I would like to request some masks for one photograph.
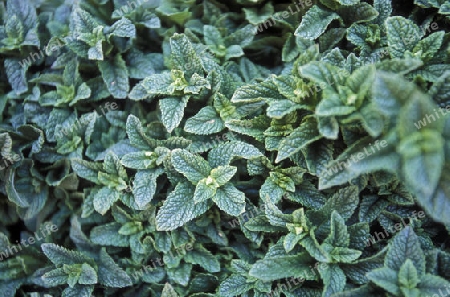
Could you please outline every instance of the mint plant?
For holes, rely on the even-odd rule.
[[[307,1],[231,0],[224,3],[214,0],[40,0],[2,0],[0,10],[0,297],[21,296],[164,296],[223,297],[302,296],[327,297],[361,296],[410,297],[442,295],[450,286],[450,215],[450,46],[449,7],[446,0],[327,0]],[[23,245],[50,222],[58,229],[27,246]]]

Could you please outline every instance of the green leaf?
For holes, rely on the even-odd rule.
[[[179,296],[174,289],[169,283],[166,283],[164,286],[163,290],[161,294],[161,297],[179,297]]]
[[[214,195],[213,200],[217,205],[220,209],[233,216],[237,216],[245,212],[245,194],[237,189],[232,185],[232,184],[228,183],[223,186],[217,189],[215,196]]]
[[[373,6],[368,3],[364,2],[359,3],[351,6],[341,6],[337,9],[337,13],[341,16],[345,23],[362,23],[369,22],[377,18],[378,14],[377,10],[373,8]]]
[[[246,159],[251,159],[256,158],[262,156],[262,154],[257,148],[250,144],[244,142],[238,141],[229,141],[231,142],[222,143],[216,147],[211,150],[208,155],[208,160],[211,167],[216,168],[220,166],[224,166],[229,165],[234,157],[238,157]]]
[[[214,180],[209,177],[201,180],[197,183],[194,194],[194,203],[204,202],[205,201],[213,197],[216,193],[217,188],[218,186],[215,182]]]
[[[41,278],[46,284],[53,287],[54,286],[62,285],[67,284],[68,280],[68,276],[64,271],[62,268],[57,268],[43,274]]]
[[[74,25],[74,29],[73,30],[76,35],[83,33],[92,33],[96,27],[100,26],[93,16],[84,10],[78,7],[76,7],[73,11],[73,17],[72,15]]]
[[[170,72],[165,72],[160,74],[153,74],[147,77],[134,87],[130,94],[130,99],[137,100],[141,100],[151,95],[172,95],[174,90],[170,90],[171,84],[174,83]]]
[[[225,37],[225,45],[229,47],[233,45],[239,45],[243,48],[244,48],[250,44],[257,33],[257,29],[256,27],[249,24],[246,25],[236,30],[228,36]]]
[[[125,61],[123,60],[121,55],[117,54],[113,61],[107,60],[98,62],[100,72],[108,90],[115,98],[121,99],[125,99],[129,91],[129,86],[128,73]]]
[[[269,176],[261,187],[260,190],[260,197],[269,197],[270,199],[273,203],[277,203],[281,200],[283,195],[286,191],[286,190],[282,188],[282,187],[275,183],[273,176]]]
[[[384,24],[386,20],[392,13],[393,8],[392,7],[392,2],[389,0],[375,0],[373,4],[373,6],[379,14],[378,16],[373,22],[377,24],[381,27],[380,29],[384,32],[386,31]]]
[[[97,277],[97,273],[94,268],[89,265],[85,263],[83,263],[81,267],[81,273],[78,280],[78,283],[81,284],[87,285],[92,284],[96,284],[98,280]]]
[[[92,292],[94,291],[94,286],[84,285],[75,284],[73,288],[72,287],[68,287],[63,291],[61,296],[64,297],[88,297],[92,296]]]
[[[143,150],[147,150],[156,148],[157,142],[151,139],[145,135],[143,127],[141,121],[137,117],[133,115],[129,115],[127,119],[126,126],[126,131],[131,144],[132,145]]]
[[[184,115],[184,110],[187,104],[189,97],[185,96],[181,98],[167,98],[159,100],[159,105],[161,112],[161,118],[162,122],[166,128],[169,133],[173,131],[180,123]]]
[[[328,63],[314,61],[299,67],[299,71],[303,77],[305,77],[311,80],[318,85],[320,85],[322,89],[326,88],[330,88],[334,89],[337,94],[338,91],[337,86],[344,85],[346,79],[350,74],[347,70],[332,65]]]
[[[255,277],[264,281],[271,281],[288,277],[303,277],[306,279],[311,279],[311,276],[309,276],[309,266],[312,262],[308,262],[308,257],[304,254],[299,254],[297,255],[282,255],[275,257],[267,257],[264,259],[257,261],[252,267],[249,273],[251,276]]]
[[[318,117],[318,128],[321,135],[328,139],[335,140],[338,138],[339,132],[339,124],[335,117],[333,116],[326,116],[324,117]],[[307,148],[305,148],[309,151],[313,151],[311,149]],[[335,112],[330,113],[334,115]],[[308,146],[311,147],[312,145]]]
[[[150,53],[146,54],[136,49],[131,49],[126,58],[130,78],[143,79],[150,76],[154,74],[158,71],[163,70],[163,58],[162,54],[158,53]]]
[[[417,132],[411,135],[400,143],[398,150],[402,153],[404,162],[403,171],[407,185],[420,197],[429,197],[435,192],[439,182],[443,167],[442,164],[444,163],[445,157],[443,148],[444,142],[440,133],[435,131],[431,131],[427,129],[421,133]],[[429,148],[427,144],[434,143],[433,148]]]
[[[124,155],[121,160],[121,164],[126,167],[128,168],[137,169],[149,169],[154,168],[156,164],[155,164],[157,156],[156,154],[152,152],[141,151],[139,152],[135,152]]]
[[[15,17],[20,24],[23,28],[23,33],[24,39],[21,45],[29,45],[39,47],[40,43],[37,31],[38,23],[38,18],[36,12],[35,4],[28,0],[20,1],[20,2],[9,0],[11,1],[7,1],[7,9],[6,14],[11,18]]]
[[[419,282],[419,279],[416,268],[415,269],[414,265],[410,259],[407,259],[405,263],[401,266],[398,276],[400,286],[405,288],[412,289],[416,287]]]
[[[373,270],[367,274],[368,279],[370,280],[380,287],[398,297],[400,293],[400,289],[397,282],[398,277],[396,271],[392,269],[387,267],[377,269]]]
[[[344,102],[340,98],[339,94],[336,93],[327,89],[323,92],[323,96],[327,99],[322,100],[319,104],[316,109],[316,115],[323,117],[338,116],[344,116],[352,114],[356,110],[354,106],[346,106]],[[333,132],[328,132],[332,135]],[[348,98],[350,97],[345,97]]]
[[[108,287],[119,288],[127,287],[132,285],[132,281],[125,271],[122,270],[106,252],[103,248],[100,252],[100,256],[99,258],[100,262],[98,265],[98,278],[100,283]]]
[[[268,117],[264,115],[262,115],[248,120],[231,120],[226,122],[225,125],[229,130],[253,137],[257,140],[263,142],[264,140],[264,131],[270,126],[270,121]]]
[[[244,11],[246,20],[248,20],[250,24],[257,25],[264,22],[266,20],[271,16],[274,14],[274,8],[272,4],[273,3],[267,2],[263,7],[259,9],[257,8],[243,8],[242,10]]]
[[[294,111],[300,109],[302,109],[307,106],[295,103],[289,100],[278,100],[280,101],[275,101],[268,104],[270,105],[267,111],[267,115],[272,118],[280,119],[290,113]]]
[[[193,117],[187,120],[184,129],[187,132],[192,133],[198,135],[208,135],[222,131],[225,128],[224,123],[218,115],[216,111],[213,107],[208,106],[203,108]]]
[[[340,185],[366,173],[371,173],[380,170],[388,171],[394,173],[398,171],[400,167],[400,157],[395,151],[395,145],[398,141],[393,133],[385,139],[372,143],[373,139],[370,137],[363,138],[357,141],[350,146],[335,160],[329,163],[326,169],[321,173],[319,184],[319,189],[325,189],[335,185]]]
[[[121,19],[117,21],[112,25],[110,29],[111,33],[110,34],[115,36],[122,37],[134,38],[136,35],[136,31],[135,27],[131,21],[126,18],[122,17]]]
[[[356,261],[362,254],[362,252],[358,250],[342,247],[335,247],[330,253],[331,258],[335,261],[341,263],[352,263]]]
[[[226,52],[225,59],[228,60],[232,58],[237,58],[243,56],[245,54],[241,46],[239,45],[231,45],[231,46],[227,48]]]
[[[427,61],[433,58],[437,53],[440,49],[442,45],[444,36],[446,34],[442,31],[440,31],[432,34],[425,38],[419,41],[415,47],[414,47],[412,52],[420,54],[422,60]]]
[[[380,136],[382,133],[385,127],[384,119],[382,115],[378,113],[376,109],[373,104],[365,106],[360,110],[361,116],[361,121],[365,130],[369,133],[369,135],[375,138]]]
[[[168,231],[173,230],[181,226],[204,213],[208,210],[210,204],[207,202],[194,203],[193,199],[194,195],[194,189],[191,185],[184,183],[178,183],[173,191],[168,196],[166,200],[156,216],[156,226],[158,231]]]
[[[323,137],[322,136],[317,129],[317,122],[311,117],[304,120],[300,126],[296,129],[287,137],[280,142],[278,154],[275,162],[278,163],[300,151],[303,148],[317,140]]]
[[[303,88],[307,87],[306,86],[306,83],[302,80],[298,78],[290,76],[273,76],[273,81],[281,94],[290,100],[294,102],[299,103],[300,102],[298,101],[303,99],[300,95],[302,94]]]
[[[329,296],[342,291],[344,289],[346,282],[346,277],[343,271],[338,265],[334,264],[329,264],[324,267],[321,264],[319,267],[319,272],[322,278],[324,283],[324,287],[323,296]]]
[[[185,94],[198,94],[204,89],[211,89],[211,87],[208,79],[206,79],[202,76],[196,73],[195,72],[189,80],[189,85],[185,86],[183,90]],[[211,77],[210,75],[209,78]]]
[[[142,230],[142,226],[141,222],[127,222],[119,229],[118,233],[122,235],[126,235],[127,236],[135,234]]]
[[[286,197],[290,200],[294,201],[314,210],[320,209],[325,203],[327,199],[325,197],[316,187],[316,186],[305,180],[299,187],[297,187],[295,193],[287,193]]]
[[[183,174],[189,181],[195,185],[201,180],[209,176],[211,169],[207,161],[206,161],[201,157],[197,155],[193,154],[186,150],[176,149],[172,151],[171,157],[172,163],[175,169],[179,172]]]
[[[450,286],[450,282],[447,280],[439,276],[429,274],[425,274],[421,279],[421,281],[418,287],[422,294],[428,294],[425,296],[432,296],[432,294],[441,295],[443,295],[443,290],[445,287],[447,291]]]
[[[336,13],[329,10],[323,9],[316,5],[307,11],[307,13],[303,16],[302,21],[299,27],[295,31],[294,35],[302,38],[314,40],[324,33],[329,24],[334,20],[341,20],[340,16]]]
[[[54,265],[61,265],[65,264],[69,265],[87,263],[93,264],[94,263],[93,259],[92,259],[78,251],[71,251],[52,243],[42,243],[41,248],[44,253]]]
[[[336,1],[342,5],[349,6],[357,4],[361,1],[358,0],[338,0]]]
[[[372,89],[373,95],[373,101],[380,112],[388,116],[393,117],[397,115],[402,105],[406,103],[409,99],[415,90],[414,86],[399,75],[382,72],[377,72],[375,78],[374,84]]]
[[[157,179],[163,172],[162,168],[155,170],[141,170],[137,172],[135,178],[132,189],[136,204],[141,208],[145,208],[149,202],[150,203],[153,198],[156,191],[157,185]]]
[[[217,183],[221,186],[225,184],[235,175],[237,171],[237,167],[233,166],[225,165],[227,166],[220,166],[211,170],[211,172],[210,176],[214,179],[215,179]]]
[[[107,187],[103,187],[94,197],[94,209],[101,214],[104,215],[111,207],[120,197],[118,192],[117,191]]]
[[[434,101],[440,104],[442,105],[440,106],[446,105],[450,105],[450,71],[445,71],[442,75],[433,85],[430,89],[429,93],[433,97]]]
[[[191,43],[188,39],[184,34],[174,34],[170,39],[171,52],[171,56],[173,63],[173,69],[176,69],[184,71],[186,77],[191,77],[195,73],[199,74],[203,74],[203,67],[202,63],[200,59],[197,55]]]
[[[195,264],[199,265],[207,271],[213,273],[220,271],[220,263],[218,259],[209,251],[201,245],[196,244],[192,251],[187,252],[184,259],[187,263]]]
[[[404,263],[409,259],[417,270],[419,277],[425,274],[425,257],[418,237],[410,226],[407,226],[396,235],[391,244],[388,252],[385,259],[385,266],[386,266],[395,271],[399,271]]]
[[[27,63],[26,67],[21,66],[20,60],[12,59],[5,59],[4,62],[5,71],[8,77],[8,81],[15,92],[18,95],[22,94],[28,91],[28,84],[26,76],[26,72],[29,65]]]
[[[251,103],[258,102],[264,100],[268,100],[285,99],[278,91],[278,89],[271,79],[270,80],[257,84],[245,85],[237,89],[233,95],[231,99],[231,103]]]
[[[414,48],[421,38],[422,36],[422,32],[418,26],[413,22],[400,16],[389,17],[386,21],[387,35],[388,39],[389,51],[393,58],[403,58],[406,51],[412,52]]]
[[[215,47],[217,46],[224,45],[220,32],[216,27],[208,25],[205,25],[203,28],[204,39],[206,45]]]
[[[324,243],[328,243],[334,247],[348,247],[350,241],[350,237],[347,231],[347,227],[344,220],[339,214],[337,211],[333,211],[331,215],[331,227],[330,234],[324,241]]]
[[[289,33],[289,37],[287,39],[282,51],[282,57],[283,61],[287,62],[291,62],[294,59],[301,53],[305,51],[309,48],[314,45],[314,42],[311,40],[299,37],[300,36],[295,36],[291,33]]]
[[[387,59],[377,63],[376,62],[376,66],[378,70],[400,74],[406,74],[421,67],[424,63],[419,59],[414,59],[409,58],[405,59]]]
[[[241,275],[236,274],[232,274],[231,276],[226,279],[222,282],[221,283],[219,287],[219,292],[220,296],[224,296],[228,297],[237,296],[241,294],[243,294],[248,291],[253,287],[253,284],[251,284],[247,282],[247,278]]]
[[[305,238],[301,240],[300,244],[304,247],[311,257],[315,258],[317,261],[322,262],[328,263],[332,260],[330,255],[328,251],[323,247],[325,246],[320,245],[315,236],[314,231],[311,231],[309,237],[305,237]]]
[[[322,216],[322,218],[328,221],[330,216],[335,209],[343,219],[346,220],[350,218],[353,214],[359,204],[359,194],[358,187],[354,186],[350,186],[345,188],[340,189],[329,198],[324,206],[320,210],[316,211],[311,210],[307,212],[308,217],[315,217],[318,215]]]
[[[92,229],[90,234],[90,238],[93,243],[105,246],[128,247],[130,243],[129,240],[129,236],[119,234],[119,230],[121,229],[122,225],[118,223],[114,222],[113,223],[109,223],[105,225],[96,226]]]

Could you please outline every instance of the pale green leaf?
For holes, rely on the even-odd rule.
[[[175,149],[171,155],[172,164],[176,170],[184,175],[191,183],[196,184],[201,180],[209,176],[211,169],[207,161],[206,161],[200,156],[193,154],[186,150],[179,149]]]
[[[210,203],[206,202],[194,203],[193,199],[194,195],[194,190],[193,186],[185,183],[178,183],[173,191],[168,196],[163,205],[158,212],[156,219],[156,226],[158,231],[168,231],[173,230],[181,226],[206,212],[209,208]]]
[[[300,25],[296,30],[294,34],[297,36],[307,39],[316,39],[323,33],[324,33],[329,24],[334,20],[340,20],[340,16],[336,13],[332,11],[323,9],[316,5],[307,11],[307,13],[303,16],[302,21]]]
[[[228,183],[223,186],[217,189],[216,194],[213,198],[213,200],[221,210],[233,216],[237,216],[241,214],[245,211],[245,194],[237,189],[232,185],[232,184]]]
[[[119,192],[113,189],[106,187],[102,187],[94,197],[94,209],[101,214],[104,215],[111,207],[120,197]]]
[[[129,91],[129,86],[128,73],[125,61],[123,60],[121,55],[117,54],[113,61],[109,60],[99,61],[98,63],[101,74],[106,86],[111,94],[116,98],[121,99],[125,99]]]
[[[188,39],[184,34],[175,34],[170,38],[171,52],[171,57],[173,61],[173,69],[178,69],[184,71],[186,77],[191,77],[194,73],[203,74],[203,67],[202,63],[200,59],[197,55],[191,43]]]
[[[422,32],[418,26],[412,21],[400,16],[392,16],[394,17],[389,17],[386,21],[387,34],[389,47],[389,52],[393,58],[403,58],[406,51],[412,52],[414,48],[421,38],[422,36]]]
[[[250,275],[255,277],[264,281],[271,281],[288,277],[304,277],[307,279],[311,279],[310,273],[310,269],[309,265],[311,264],[305,254],[300,254],[298,255],[287,255],[275,257],[267,257],[264,259],[257,261],[252,267],[249,273]]]
[[[400,290],[399,286],[397,282],[398,276],[396,271],[392,269],[385,267],[373,270],[367,274],[368,279],[370,280],[380,287],[396,296],[399,296],[400,292]]]
[[[318,130],[317,123],[311,116],[303,121],[299,128],[296,129],[287,137],[280,142],[278,154],[275,162],[278,163],[300,151],[303,148],[312,143],[323,137]]]
[[[173,131],[180,123],[184,115],[184,110],[187,104],[188,98],[187,96],[180,98],[167,98],[159,100],[159,105],[161,112],[161,118],[162,122],[166,128],[169,133]]]
[[[250,159],[255,158],[262,156],[262,154],[257,148],[250,144],[244,142],[236,141],[232,141],[223,143],[214,148],[209,152],[208,157],[209,164],[214,168],[221,166],[229,165],[234,157],[238,157],[246,159]]]
[[[211,105],[203,108],[194,116],[188,119],[184,127],[184,131],[198,135],[208,135],[222,131],[225,128],[224,123],[217,113],[215,109]]]
[[[147,205],[153,198],[156,191],[157,183],[157,177],[163,173],[163,169],[158,169],[156,170],[141,170],[137,172],[134,180],[132,189],[136,204],[141,208],[145,208]]]

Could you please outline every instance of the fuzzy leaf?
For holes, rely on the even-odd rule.
[[[125,99],[129,91],[129,86],[128,73],[126,65],[120,54],[117,54],[112,62],[111,60],[99,61],[99,68],[103,79],[109,92],[116,98],[121,99]]]
[[[340,20],[340,16],[336,13],[329,10],[323,9],[316,5],[307,11],[304,17],[303,15],[302,21],[300,25],[296,30],[294,34],[296,36],[307,39],[316,39],[323,33],[324,33],[329,24],[334,20]]]
[[[204,107],[193,117],[187,120],[184,129],[187,132],[199,135],[208,135],[222,131],[224,128],[224,124],[221,118],[217,114],[217,113],[213,107]]]
[[[208,163],[202,157],[193,154],[186,150],[177,149],[172,152],[171,157],[172,163],[175,169],[179,172],[183,174],[191,183],[196,184],[204,178],[208,177],[211,171],[211,168]]]
[[[300,127],[296,129],[287,137],[280,143],[279,150],[277,157],[275,161],[278,163],[287,158],[293,155],[308,145],[321,138],[322,137],[319,132],[317,128],[317,122],[312,119],[313,118],[309,118],[303,122]]]
[[[161,99],[159,102],[161,113],[161,118],[162,122],[166,128],[169,133],[173,131],[173,129],[177,127],[180,123],[184,115],[184,110],[187,104],[188,98],[187,96],[182,98],[169,98]]]
[[[191,185],[184,183],[179,183],[175,188],[168,196],[166,200],[156,216],[156,226],[158,231],[168,231],[173,230],[181,226],[204,213],[209,209],[209,202],[204,202],[194,203],[193,196],[194,198],[194,190]]]

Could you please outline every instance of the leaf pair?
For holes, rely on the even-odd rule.
[[[52,287],[68,283],[69,287],[64,290],[62,296],[71,296],[75,294],[78,296],[88,297],[92,294],[95,284],[101,284],[110,287],[120,288],[132,285],[129,277],[102,248],[95,260],[80,252],[71,251],[51,243],[42,244],[42,249],[44,253],[56,267],[43,274],[41,278],[46,285]]]
[[[186,180],[178,184],[170,194],[162,207],[158,213],[156,220],[157,220],[157,230],[172,230],[199,216],[208,210],[211,205],[211,201],[215,203],[220,209],[231,215],[236,216],[242,213],[245,207],[245,195],[228,181],[235,175],[237,167],[228,165],[235,156],[248,159],[261,156],[261,153],[254,147],[248,144],[240,142],[229,142],[222,144],[210,151],[207,161],[198,155],[193,154],[186,150],[178,149],[172,151],[171,156],[171,161],[172,165],[179,173],[183,174]]]
[[[444,288],[450,286],[449,282],[438,276],[431,274],[429,269],[426,264],[425,256],[420,243],[419,239],[412,229],[408,226],[399,233],[393,240],[389,247],[385,260],[385,266],[374,270],[367,274],[367,277],[378,286],[395,296],[426,296],[436,294],[440,294]]]

